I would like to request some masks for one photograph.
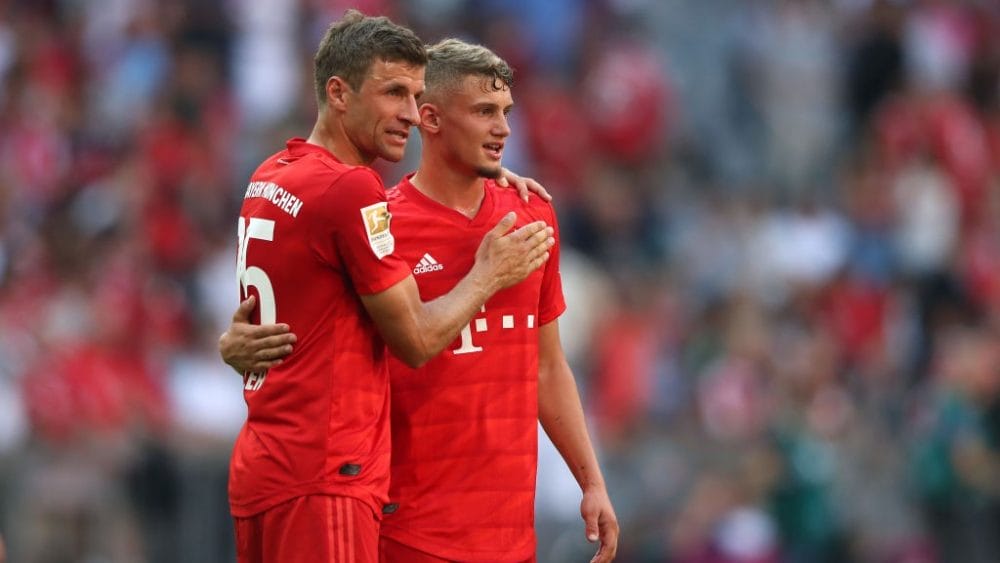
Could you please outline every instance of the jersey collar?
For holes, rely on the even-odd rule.
[[[398,186],[407,199],[424,208],[438,216],[447,218],[451,221],[464,226],[480,226],[490,221],[494,214],[495,205],[493,192],[496,188],[494,181],[489,179],[485,180],[483,201],[476,215],[471,219],[457,210],[444,205],[428,197],[415,187],[410,180],[415,172],[406,175],[400,182]]]
[[[319,154],[330,158],[338,162],[342,162],[336,156],[324,147],[309,142],[305,139],[300,137],[296,137],[288,140],[286,144],[286,148],[290,156],[295,157],[299,157],[306,156],[310,154]]]

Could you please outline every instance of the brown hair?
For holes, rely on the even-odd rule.
[[[373,63],[377,60],[408,63],[417,66],[425,66],[427,62],[427,53],[423,44],[413,31],[394,23],[385,17],[369,17],[356,10],[351,9],[340,19],[329,27],[320,44],[314,58],[314,83],[321,108],[326,101],[326,84],[331,77],[340,76],[354,91],[359,89]]]

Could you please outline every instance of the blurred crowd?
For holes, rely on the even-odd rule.
[[[505,151],[506,166],[542,181],[555,196],[564,247],[562,269],[569,310],[560,324],[622,527],[619,561],[676,563],[991,562],[1000,560],[1000,4],[993,0],[206,0],[0,0],[0,529],[12,563],[231,561],[232,533],[226,502],[227,459],[245,413],[239,377],[222,365],[214,346],[239,300],[234,275],[237,210],[251,168],[293,136],[307,136],[315,116],[310,59],[326,26],[351,6],[407,24],[429,43],[453,35],[487,44],[515,67],[513,136]],[[549,444],[542,444],[538,497],[539,561],[586,561],[592,553],[578,516],[578,490]],[[415,145],[401,164],[379,167],[388,186],[417,165]]]

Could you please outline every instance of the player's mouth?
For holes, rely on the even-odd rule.
[[[409,132],[404,130],[390,130],[386,132],[388,136],[395,144],[405,145],[407,141]]]
[[[503,143],[487,143],[483,145],[483,146],[486,151],[487,155],[491,158],[495,160],[500,160],[502,156],[504,145]]]

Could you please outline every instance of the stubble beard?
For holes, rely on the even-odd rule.
[[[489,179],[496,180],[501,177],[502,168],[499,164],[494,167],[478,167],[475,172],[481,177]]]

